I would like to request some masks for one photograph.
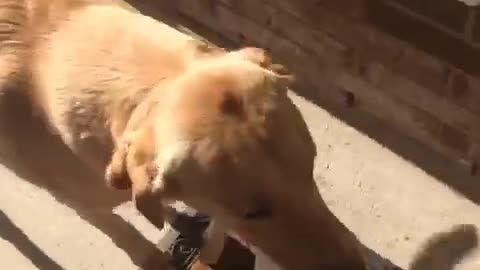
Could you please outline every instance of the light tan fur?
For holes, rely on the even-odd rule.
[[[46,121],[70,149],[97,170],[105,170],[107,182],[114,187],[130,188],[138,209],[157,227],[162,227],[164,218],[163,205],[171,201],[179,200],[210,215],[223,226],[259,248],[285,269],[365,270],[364,260],[354,236],[328,209],[317,190],[312,176],[315,147],[302,117],[281,86],[291,79],[280,66],[272,64],[270,58],[262,49],[248,48],[230,52],[212,48],[150,18],[115,6],[63,1],[32,0],[31,31],[26,39],[29,46],[24,67],[31,78],[31,100]],[[100,152],[110,153],[106,159]]]

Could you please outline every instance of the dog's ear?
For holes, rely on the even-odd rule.
[[[275,81],[280,83],[289,84],[293,82],[295,78],[284,65],[273,63],[271,55],[265,50],[260,48],[252,47],[248,47],[241,49],[234,53],[244,59],[245,59],[257,64],[269,72],[270,77]]]
[[[275,77],[285,79],[292,81],[296,78],[294,76],[284,65],[278,64],[273,64],[268,67],[268,70],[272,71],[274,73]]]
[[[252,62],[264,68],[268,68],[272,64],[272,60],[270,54],[265,50],[260,48],[254,47],[246,47],[234,52],[230,53],[237,57],[241,57],[241,58]]]
[[[274,81],[279,83],[283,85],[289,85],[295,81],[296,77],[291,73],[289,71],[286,67],[280,64],[273,64],[269,66],[267,70],[272,72],[270,73],[271,77]]]
[[[193,39],[188,41],[187,42],[187,50],[190,50],[193,54],[194,57],[212,56],[219,55],[226,53],[226,50],[222,48],[214,46],[202,40]]]

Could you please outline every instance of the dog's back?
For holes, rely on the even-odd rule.
[[[39,33],[47,31],[48,27],[53,26],[55,21],[51,17],[61,15],[75,6],[79,6],[82,1],[78,0],[50,0],[3,0],[0,4],[0,93],[13,88],[17,91],[27,91],[26,94],[31,95],[28,91],[29,90],[30,78],[29,66],[31,58],[31,54],[34,42]]]
[[[22,50],[22,68],[31,85],[29,94],[33,105],[51,127],[74,152],[102,169],[107,161],[113,145],[112,129],[122,130],[133,111],[153,87],[181,72],[198,53],[204,51],[205,45],[185,34],[155,20],[106,1],[74,0],[11,0],[18,8],[14,12],[22,13],[25,19],[19,25],[19,42],[26,47]],[[99,152],[106,154],[98,161]]]

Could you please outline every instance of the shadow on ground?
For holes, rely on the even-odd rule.
[[[39,187],[47,189],[56,199],[76,211],[78,215],[110,237],[117,246],[125,251],[136,265],[142,265],[158,256],[149,256],[158,252],[155,245],[146,238],[130,224],[112,212],[113,208],[129,199],[129,194],[113,191],[107,188],[101,176],[97,175],[71,153],[56,136],[51,134],[41,120],[34,117],[26,98],[20,94],[20,89],[1,89],[0,94],[0,163],[15,173],[18,177]]]
[[[321,89],[302,89],[298,88],[292,90],[319,106],[325,109],[338,118],[362,132],[393,151],[407,160],[411,161],[437,179],[443,182],[475,203],[480,204],[480,182],[478,176],[471,176],[469,171],[463,168],[456,163],[443,157],[429,148],[411,139],[388,127],[386,124],[367,116],[361,115],[354,108],[342,108],[335,104],[328,103],[327,101],[319,99],[315,92],[321,91]],[[207,39],[217,45],[228,48],[233,48],[243,44],[235,44],[199,24],[191,19],[184,16],[180,15],[165,1],[125,0],[132,6],[139,10],[144,14],[151,16],[176,28]],[[290,1],[293,8],[304,9],[303,5],[296,3],[304,3],[301,1]]]
[[[437,233],[432,236],[424,245],[410,264],[409,267],[410,270],[422,270],[427,269],[444,270],[448,270],[452,269],[465,258],[468,256],[471,251],[478,247],[478,236],[476,226],[465,224],[454,226],[450,231]]]
[[[353,108],[339,108],[302,92],[298,93],[317,105],[323,108],[336,117],[368,136],[397,154],[406,160],[410,161],[436,179],[447,185],[453,190],[467,198],[476,204],[480,204],[480,181],[479,176],[472,176],[466,166],[460,166],[457,162],[447,158],[434,151],[425,145],[418,142],[408,137],[389,127],[387,123],[383,123],[369,116],[361,114]]]
[[[448,231],[444,232],[434,233],[418,251],[407,269],[412,270],[451,270],[465,258],[478,246],[478,238],[476,226],[471,225],[461,224],[455,226]],[[388,260],[383,258],[374,251],[365,246],[367,253],[367,257],[370,264],[371,270],[403,270]]]
[[[35,265],[39,270],[65,270],[53,260],[31,241],[28,236],[24,234],[22,230],[16,226],[4,212],[0,210],[0,238],[1,238],[9,242],[19,251]]]

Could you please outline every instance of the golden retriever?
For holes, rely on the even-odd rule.
[[[313,176],[315,146],[302,117],[287,95],[285,84],[292,78],[273,64],[265,51],[257,48],[245,48],[229,52],[211,47],[150,18],[114,5],[99,5],[83,1],[39,0],[25,0],[29,16],[21,35],[25,48],[21,53],[19,72],[28,74],[32,104],[53,130],[74,153],[90,164],[92,170],[104,171],[107,184],[120,189],[131,188],[136,207],[155,225],[161,229],[166,214],[164,206],[173,201],[181,201],[209,215],[228,230],[264,252],[286,270],[363,270],[367,268],[356,238],[328,209],[317,190]],[[111,151],[111,160],[99,159],[98,151]]]

